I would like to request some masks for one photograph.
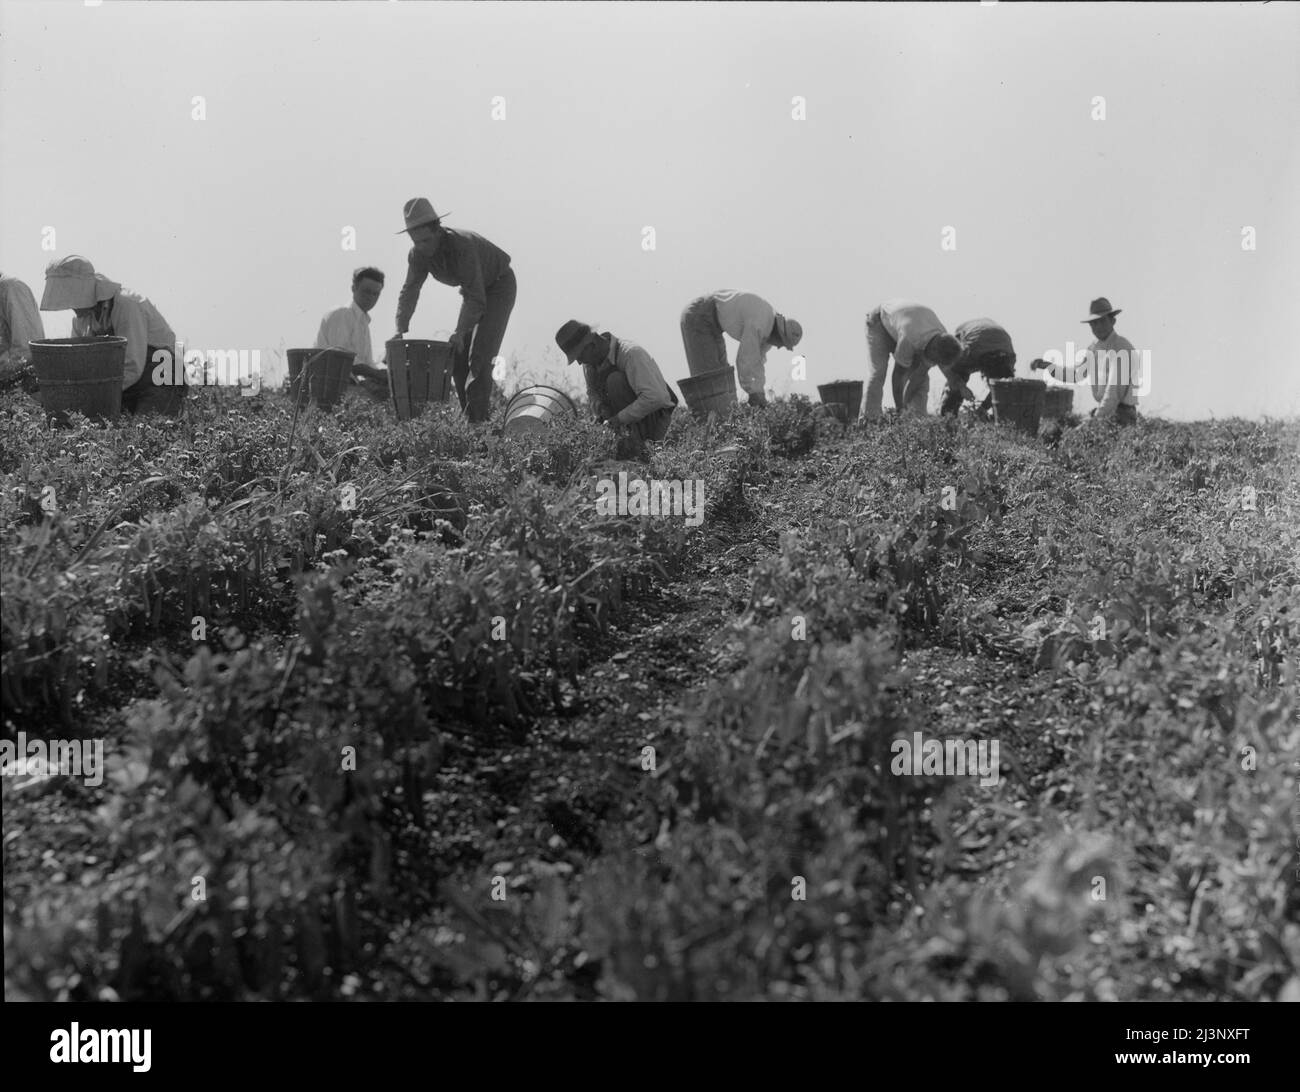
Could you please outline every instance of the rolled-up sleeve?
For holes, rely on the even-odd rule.
[[[615,419],[620,424],[631,424],[660,409],[673,405],[661,373],[652,357],[645,350],[638,347],[625,352],[623,358],[625,372],[629,385],[636,394],[636,400],[617,414]]]
[[[418,301],[423,283],[429,272],[428,267],[417,249],[412,247],[408,254],[408,272],[404,283],[399,293],[396,320],[396,331],[401,334],[406,333]]]

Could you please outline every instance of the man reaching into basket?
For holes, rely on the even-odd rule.
[[[489,415],[493,385],[492,372],[516,298],[516,281],[509,254],[475,232],[442,227],[441,217],[425,197],[409,200],[404,207],[405,230],[414,245],[409,249],[407,277],[399,294],[395,337],[405,336],[425,279],[430,276],[441,283],[461,289],[462,304],[454,333],[449,338],[454,360],[452,377],[461,406],[470,422],[485,422]]]
[[[176,358],[176,338],[171,328],[151,301],[96,272],[90,260],[74,254],[47,266],[45,287],[40,306],[41,311],[74,310],[75,317],[72,326],[72,336],[118,336],[126,339],[121,409],[135,414],[160,413],[173,416],[180,412],[186,391],[184,370]]]
[[[626,430],[634,450],[643,451],[645,441],[663,441],[678,401],[656,362],[646,350],[633,342],[608,333],[596,334],[590,325],[570,319],[557,331],[556,342],[570,364],[578,360],[583,366],[589,401],[597,418],[619,433]]]

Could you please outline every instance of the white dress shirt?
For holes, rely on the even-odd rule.
[[[370,329],[370,316],[354,302],[348,306],[329,312],[322,321],[314,348],[337,348],[352,351],[356,354],[354,364],[374,365]]]

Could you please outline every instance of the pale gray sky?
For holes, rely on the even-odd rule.
[[[512,254],[520,290],[504,347],[540,372],[563,367],[552,335],[565,318],[581,318],[644,344],[672,381],[687,374],[677,319],[690,298],[723,286],[755,291],[804,325],[808,381],[790,384],[790,353],[770,353],[768,386],[814,394],[817,382],[866,377],[865,313],[882,298],[907,295],[931,305],[948,326],[986,314],[1010,329],[1021,363],[1089,336],[1080,320],[1097,294],[1124,309],[1117,329],[1152,356],[1147,411],[1177,418],[1300,414],[1300,371],[1290,337],[1300,282],[1300,8],[1291,4],[829,4],[161,3],[0,1],[0,267],[40,290],[47,261],[74,252],[154,301],[190,348],[272,350],[312,343],[322,313],[348,302],[351,269],[374,263],[390,277],[372,326],[377,355],[390,334],[409,244],[398,232],[404,200],[421,194]],[[426,338],[455,324],[457,291],[429,282],[409,333]],[[67,314],[46,316],[50,336],[67,333]],[[344,227],[356,229],[356,251],[342,249]],[[941,248],[944,228],[955,228],[956,250]],[[1241,247],[1246,226],[1256,231],[1256,250]],[[494,97],[504,97],[505,120],[492,119]]]

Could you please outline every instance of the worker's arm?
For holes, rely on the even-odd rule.
[[[115,300],[113,314],[114,335],[127,339],[123,383],[124,391],[146,374],[146,369],[152,370],[155,362],[147,360],[148,343],[147,338],[148,324],[143,308],[129,298],[119,295]]]
[[[408,269],[405,281],[399,293],[396,320],[396,333],[400,336],[406,333],[418,301],[423,283],[428,275],[428,266],[417,248],[411,247],[408,256]]]
[[[645,350],[639,348],[625,354],[624,361],[628,383],[636,395],[635,401],[617,414],[614,419],[617,424],[624,425],[631,424],[658,410],[672,404],[662,375],[656,363]]]

